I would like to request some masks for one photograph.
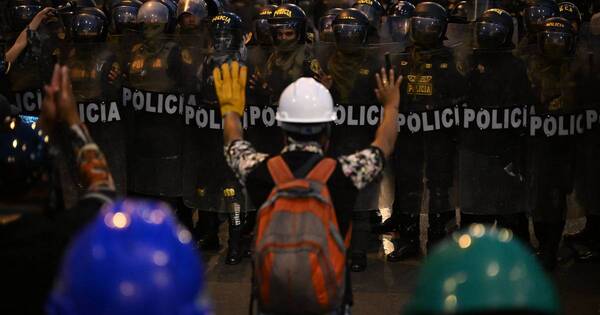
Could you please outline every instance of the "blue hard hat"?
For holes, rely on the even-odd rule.
[[[47,304],[47,313],[51,315],[205,315],[209,310],[204,290],[203,267],[199,256],[192,244],[192,237],[189,231],[178,225],[169,206],[161,202],[131,199],[126,199],[104,206],[95,220],[77,237],[65,256],[58,280]]]

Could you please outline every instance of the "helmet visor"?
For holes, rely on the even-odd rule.
[[[147,24],[167,24],[169,21],[169,13],[167,8],[163,6],[159,7],[143,8],[139,10],[137,17],[137,22]]]
[[[545,31],[538,34],[538,41],[542,54],[547,57],[553,59],[558,59],[568,57],[571,55],[573,44],[573,36],[570,34],[562,32],[557,32]]]
[[[103,34],[104,28],[104,20],[96,16],[88,14],[80,14],[75,17],[73,24],[73,35],[77,38],[84,39],[93,39],[98,37]]]
[[[270,28],[270,25],[266,19],[259,19],[254,21],[254,28],[256,39],[259,44],[267,45],[271,45],[272,44],[272,40]]]
[[[482,22],[476,22],[474,30],[475,43],[477,48],[486,49],[494,49],[499,48],[505,44],[507,40],[508,35],[508,31],[505,26],[496,23]]]
[[[334,24],[333,27],[336,42],[338,45],[351,46],[362,46],[366,39],[367,33],[367,27],[363,25],[345,24]]]
[[[412,41],[419,45],[426,46],[433,46],[441,42],[444,23],[440,20],[435,18],[421,17],[412,17],[410,21],[410,30],[409,34]]]
[[[298,22],[286,22],[288,23],[275,24],[271,24],[271,32],[273,41],[276,46],[280,47],[291,48],[291,46],[298,42],[299,38],[298,29]]]
[[[394,41],[400,41],[406,38],[409,32],[410,26],[410,18],[401,16],[389,16],[387,22],[389,31],[391,36]]]

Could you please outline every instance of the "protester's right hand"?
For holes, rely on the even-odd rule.
[[[50,7],[46,7],[35,15],[29,25],[29,29],[33,31],[37,30],[41,23],[45,21],[55,10],[54,8]]]
[[[56,64],[54,70],[50,84],[44,86],[45,95],[44,95],[40,119],[42,127],[46,133],[50,133],[58,123],[64,123],[68,126],[79,124],[81,122],[78,113],[75,100],[72,90],[68,67]]]

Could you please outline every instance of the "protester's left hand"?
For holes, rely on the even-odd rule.
[[[81,123],[78,113],[75,100],[72,90],[68,67],[56,64],[54,70],[50,84],[44,86],[45,93],[42,105],[40,119],[42,127],[46,133],[50,133],[58,123],[64,123],[70,126]]]

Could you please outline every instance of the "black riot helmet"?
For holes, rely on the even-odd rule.
[[[238,51],[241,47],[243,41],[242,34],[242,21],[239,16],[232,12],[224,12],[212,18],[210,24],[210,32],[212,44],[217,52],[224,52],[229,51],[231,52]]]
[[[272,46],[273,42],[271,34],[270,26],[268,20],[272,15],[275,10],[276,10],[277,6],[273,5],[265,5],[258,9],[257,15],[254,19],[253,24],[253,30],[256,43],[263,46]]]
[[[347,52],[356,51],[366,43],[369,26],[369,21],[366,15],[357,9],[353,8],[349,8],[341,11],[336,17],[333,22],[333,27],[336,45],[340,51]]]
[[[336,17],[342,10],[341,8],[332,8],[325,13],[319,20],[319,40],[323,42],[335,42],[335,39],[333,29],[333,22]]]
[[[527,6],[524,10],[522,14],[525,26],[526,32],[532,35],[540,31],[543,23],[548,18],[557,16],[559,12],[558,6],[554,0],[527,0]]]
[[[380,2],[376,0],[357,0],[352,7],[357,9],[364,13],[367,17],[372,27],[377,29],[380,23],[381,17],[384,13],[384,9]]]
[[[84,7],[78,9],[72,20],[71,29],[71,33],[72,39],[76,42],[99,42],[104,40],[107,32],[107,17],[101,10],[94,7]]]
[[[408,37],[410,22],[410,18],[414,15],[415,7],[413,4],[407,1],[400,1],[388,10],[387,26],[392,39],[395,42],[405,42]]]
[[[80,8],[93,7],[97,7],[96,1],[92,0],[75,0],[76,6],[76,7]]]
[[[416,45],[423,48],[435,48],[443,44],[447,27],[447,13],[444,7],[437,3],[433,2],[421,2],[416,6],[414,15],[410,21],[410,29],[409,34],[412,41]]]
[[[538,38],[538,47],[542,55],[550,60],[556,61],[571,57],[575,50],[576,38],[574,30],[570,22],[564,18],[560,17],[552,17],[543,22],[541,31],[537,34]]]
[[[208,17],[208,7],[207,3],[203,0],[180,0],[177,5],[177,14],[176,12],[177,20],[179,25],[182,29],[187,30],[198,29],[204,19]]]
[[[475,23],[474,32],[474,44],[476,49],[489,49],[493,50],[504,49],[510,49],[514,48],[512,41],[512,39],[514,28],[512,16],[504,10],[496,8],[485,10]]]
[[[576,5],[570,2],[563,2],[558,5],[559,7],[559,16],[564,18],[571,22],[571,23],[576,34],[579,32],[582,22],[582,15],[580,11]]]
[[[5,98],[0,95],[0,175],[0,215],[32,213],[43,213],[52,207],[53,194],[52,175],[50,152],[48,143],[49,138],[43,134],[37,121],[37,117],[16,115],[10,108]]]
[[[462,21],[466,22],[468,20],[469,14],[468,5],[467,1],[459,1],[451,12],[451,17],[457,21]]]
[[[137,16],[139,9],[142,5],[142,2],[137,0],[119,0],[113,4],[110,10],[111,19],[110,24],[110,30],[111,34],[122,34],[128,30],[133,30],[137,29]]]
[[[272,16],[268,19],[271,29],[273,41],[275,48],[280,51],[291,51],[295,50],[297,44],[304,44],[306,39],[306,14],[299,6],[292,4],[284,4],[277,7]]]
[[[21,32],[28,25],[38,12],[42,10],[43,6],[40,0],[13,0],[8,6],[8,17],[11,29],[15,32]]]

